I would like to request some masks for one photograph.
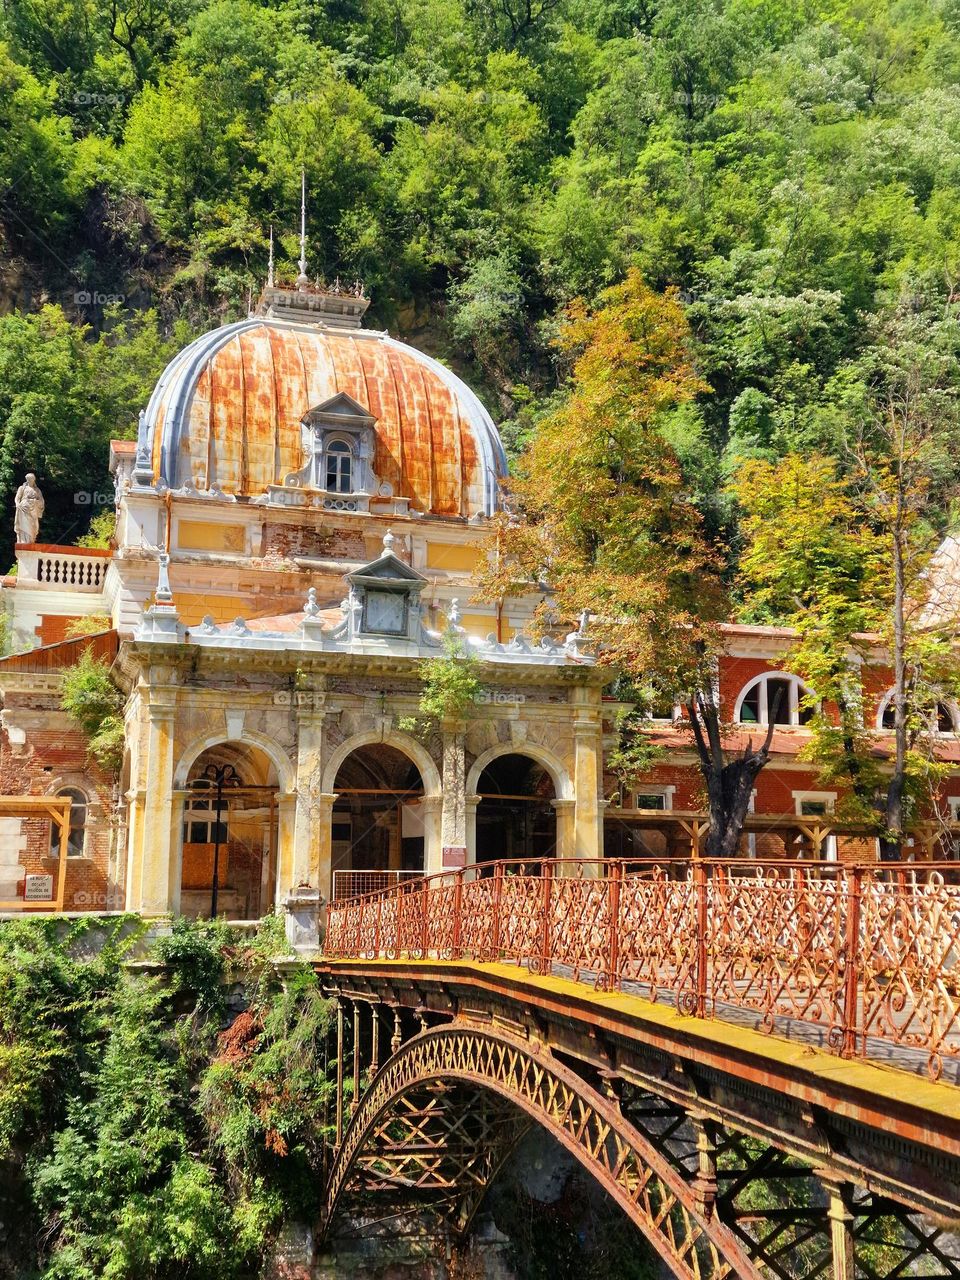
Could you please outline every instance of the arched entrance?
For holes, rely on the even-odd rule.
[[[180,912],[189,917],[216,915],[232,919],[259,919],[273,910],[277,870],[278,814],[278,780],[275,766],[267,754],[255,745],[239,742],[225,742],[203,749],[190,767],[186,778],[181,837],[181,871]]]
[[[406,877],[423,875],[425,844],[424,782],[419,768],[405,752],[387,742],[361,744],[343,759],[337,770],[333,790],[337,796],[332,813],[332,836],[333,898],[338,899],[391,886]]]
[[[476,783],[477,806],[475,847],[477,863],[501,859],[557,857],[557,832],[556,811],[552,802],[557,799],[553,777],[545,765],[531,756],[520,752],[510,752],[496,757],[483,768]]]

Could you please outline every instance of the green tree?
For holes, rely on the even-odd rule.
[[[746,544],[739,568],[753,605],[795,628],[799,639],[790,661],[815,691],[812,754],[824,778],[847,789],[844,807],[850,817],[875,822],[888,856],[899,856],[906,827],[919,802],[930,803],[948,767],[936,758],[937,704],[952,702],[960,688],[960,665],[955,644],[959,601],[944,576],[950,569],[935,557],[958,478],[956,455],[960,425],[956,395],[960,338],[957,318],[896,310],[871,322],[871,345],[842,378],[841,413],[849,445],[845,472],[829,457],[791,455],[777,463],[754,461],[743,465],[732,486],[745,514],[742,526]],[[888,661],[892,675],[893,750],[887,768],[877,767],[877,737],[862,720],[871,692],[863,659]]]

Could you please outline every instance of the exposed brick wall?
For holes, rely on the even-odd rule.
[[[117,886],[109,881],[110,859],[116,804],[114,779],[103,772],[89,756],[85,739],[57,706],[56,698],[8,693],[4,700],[4,721],[26,727],[26,742],[15,741],[19,735],[0,727],[0,795],[52,795],[66,787],[76,787],[88,797],[84,855],[68,860],[65,890],[65,910],[122,909]],[[57,858],[51,854],[51,820],[32,816],[6,826],[0,840],[6,845],[0,851],[5,876],[16,863],[27,873],[57,874]]]
[[[79,619],[76,615],[64,616],[43,614],[40,620],[40,626],[35,629],[40,645],[46,645],[58,643],[66,638],[69,625]]]
[[[335,531],[298,526],[277,522],[268,522],[264,528],[262,558],[268,562],[280,563],[299,557],[356,561],[367,559],[365,542],[361,534],[348,531]]]

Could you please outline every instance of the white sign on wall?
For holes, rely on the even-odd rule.
[[[24,898],[28,901],[50,901],[53,896],[53,876],[49,874],[26,874],[25,879]]]

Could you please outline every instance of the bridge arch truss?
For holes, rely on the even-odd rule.
[[[860,1276],[881,1280],[917,1275],[960,1278],[960,1262],[949,1231],[899,1203],[840,1181],[833,1172],[708,1118],[703,1112],[552,1051],[550,1046],[503,1029],[458,1018],[430,1028],[421,1015],[421,1030],[402,1042],[400,1011],[396,1011],[392,1056],[355,1095],[330,1171],[324,1203],[328,1227],[357,1193],[414,1194],[418,1204],[431,1204],[456,1236],[465,1236],[489,1187],[532,1124],[540,1125],[569,1151],[627,1215],[680,1280],[851,1280]],[[362,1001],[353,1000],[353,1027],[357,1031]],[[376,1025],[382,1015],[377,1004],[366,1005]],[[362,1079],[355,1055],[355,1081]]]

